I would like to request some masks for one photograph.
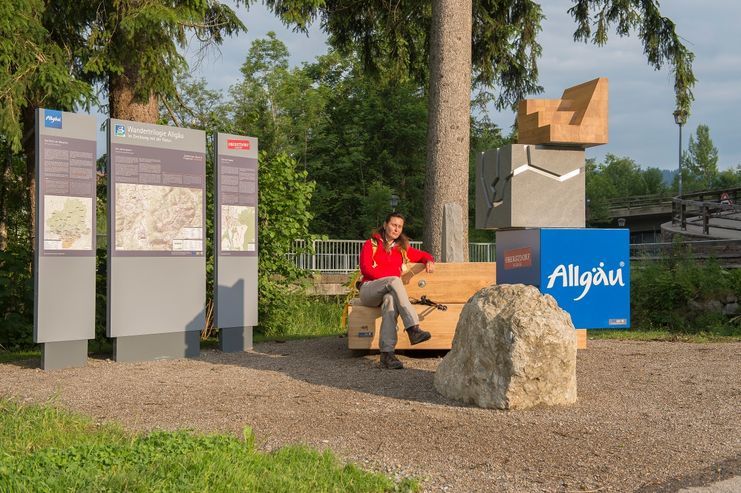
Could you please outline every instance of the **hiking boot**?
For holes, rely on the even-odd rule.
[[[418,325],[416,325],[406,329],[411,345],[415,345],[429,340],[431,336],[430,332],[422,330]]]
[[[403,363],[395,356],[393,352],[382,352],[381,354],[380,363],[382,368],[391,369],[403,369]]]

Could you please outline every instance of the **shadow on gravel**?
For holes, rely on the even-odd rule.
[[[379,352],[360,352],[347,349],[347,339],[342,337],[328,337],[316,339],[281,343],[271,342],[256,344],[253,352],[228,354],[204,351],[201,358],[213,364],[229,364],[258,370],[281,372],[293,378],[312,384],[400,399],[461,407],[460,403],[444,398],[434,390],[434,371],[445,352],[439,351],[414,351],[397,353],[406,367],[401,370],[390,370],[379,367]]]
[[[710,485],[738,476],[741,472],[741,454],[736,456],[714,464],[702,470],[656,484],[647,483],[636,490],[636,493],[673,493],[686,488],[698,487]],[[718,489],[719,493],[722,491]]]

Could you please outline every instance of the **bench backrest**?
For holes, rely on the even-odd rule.
[[[424,264],[409,264],[410,270],[402,276],[409,297],[419,299],[424,295],[429,299],[435,302],[444,304],[449,303],[466,303],[471,296],[481,289],[496,284],[496,264],[492,262],[463,262],[459,263],[436,263],[434,273],[428,275],[425,271]]]

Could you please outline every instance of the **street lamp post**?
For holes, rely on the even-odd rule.
[[[678,180],[678,195],[681,197],[683,193],[682,184],[682,126],[686,123],[687,119],[687,111],[682,109],[678,109],[673,112],[674,119],[679,128],[679,154],[678,169],[679,173]]]
[[[399,196],[396,194],[391,194],[390,199],[390,204],[393,210],[393,212],[396,212],[396,207],[398,206],[399,200]]]

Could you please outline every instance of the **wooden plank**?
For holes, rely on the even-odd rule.
[[[436,263],[434,273],[427,275],[423,264],[410,264],[410,270],[402,276],[409,297],[419,299],[424,295],[432,301],[444,304],[451,303],[466,303],[471,296],[483,288],[496,284],[496,264],[492,262],[464,262],[460,263]]]
[[[431,332],[432,338],[426,342],[411,346],[400,319],[397,325],[397,342],[396,349],[451,349],[452,341],[463,304],[449,304],[446,312],[428,306],[414,305],[420,318],[420,325],[423,329]],[[348,319],[348,349],[379,349],[379,343],[381,319],[381,308],[350,305]]]
[[[587,347],[587,329],[576,329],[577,343],[577,349],[586,349]]]

